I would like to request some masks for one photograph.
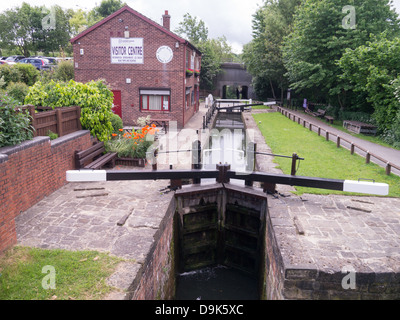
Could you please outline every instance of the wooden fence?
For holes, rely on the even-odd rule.
[[[58,107],[53,110],[51,107],[36,107],[32,105],[26,105],[21,108],[27,110],[28,110],[32,118],[32,125],[35,129],[34,136],[47,136],[50,131],[59,135],[57,136],[59,137],[78,131],[82,129],[80,119],[81,114],[81,110],[79,106],[65,107]],[[35,110],[40,111],[42,112],[35,112]]]
[[[303,125],[303,127],[308,127],[310,131],[315,131],[320,137],[323,133],[327,141],[331,140],[335,142],[338,148],[343,147],[349,150],[353,154],[356,152],[361,156],[365,157],[367,164],[371,162],[373,158],[375,163],[385,168],[387,176],[391,174],[393,169],[397,170],[396,175],[400,175],[400,167],[388,161],[377,155],[372,153],[364,148],[336,134],[326,130],[317,125],[306,120],[297,115],[292,113],[286,109],[278,107],[277,111],[284,115],[293,121]]]

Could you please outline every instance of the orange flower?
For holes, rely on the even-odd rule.
[[[152,128],[155,128],[157,126],[154,124],[152,124]]]
[[[115,137],[118,135],[114,133],[113,132],[112,136]]]
[[[123,129],[119,129],[120,132],[123,132]]]

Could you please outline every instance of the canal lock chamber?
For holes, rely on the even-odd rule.
[[[252,188],[244,188],[244,181],[236,180],[229,184],[220,184],[204,179],[201,185],[194,185],[177,191],[175,195],[177,208],[176,213],[177,242],[176,249],[176,265],[178,273],[176,279],[176,299],[205,299],[256,300],[262,298],[264,289],[264,255],[265,219],[267,208],[267,199],[265,194]],[[218,163],[228,163],[232,170],[244,171],[247,165],[246,158],[246,136],[244,123],[240,112],[221,112],[215,117],[208,141],[202,151],[202,168],[207,169],[214,169]]]
[[[175,194],[177,207],[176,214],[176,242],[175,259],[177,271],[176,284],[176,299],[201,299],[212,300],[216,299],[245,300],[257,300],[263,296],[264,284],[264,255],[265,221],[267,206],[266,195],[261,192],[255,192],[239,186],[218,183],[213,185],[201,186],[193,186],[179,190]]]

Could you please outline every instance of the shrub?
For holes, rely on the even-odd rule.
[[[13,97],[13,98],[21,103],[23,103],[25,98],[28,93],[29,88],[25,83],[21,82],[15,82],[17,83],[11,82],[7,87],[7,89],[6,90],[9,96]]]
[[[47,132],[47,136],[51,137],[50,138],[50,140],[53,140],[58,138],[58,134],[53,132],[50,130]]]
[[[74,66],[72,62],[70,61],[60,61],[54,70],[54,77],[56,80],[63,81],[69,81],[74,79]]]
[[[22,78],[21,71],[17,68],[14,67],[14,65],[4,64],[2,65],[0,65],[0,77],[2,77],[6,84],[10,83],[11,82],[20,82]]]
[[[39,79],[40,73],[33,65],[29,64],[18,63],[14,65],[12,65],[12,67],[17,69],[19,74],[20,74],[20,81],[24,83],[28,86],[31,86]]]
[[[0,94],[0,147],[16,145],[26,140],[29,140],[33,138],[33,128],[30,123],[31,118],[27,110],[24,112],[22,111],[18,102],[14,99],[6,94]]]
[[[89,130],[93,136],[97,137],[100,141],[104,141],[108,140],[113,130],[113,128],[110,120],[113,114],[111,110],[113,101],[113,94],[102,80],[92,81],[85,84],[71,80],[68,82],[56,82],[52,80],[48,83],[43,83],[39,81],[29,88],[29,92],[25,99],[24,103],[36,106],[62,107],[75,106],[81,106],[81,123],[83,128]]]
[[[121,118],[118,115],[114,114],[113,113],[110,119],[113,129],[113,133],[118,133],[120,129],[123,129],[123,122]]]

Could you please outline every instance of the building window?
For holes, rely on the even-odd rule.
[[[186,109],[187,109],[192,105],[191,96],[191,87],[187,87],[186,90]]]
[[[170,90],[140,90],[140,106],[141,110],[146,111],[170,111]]]

